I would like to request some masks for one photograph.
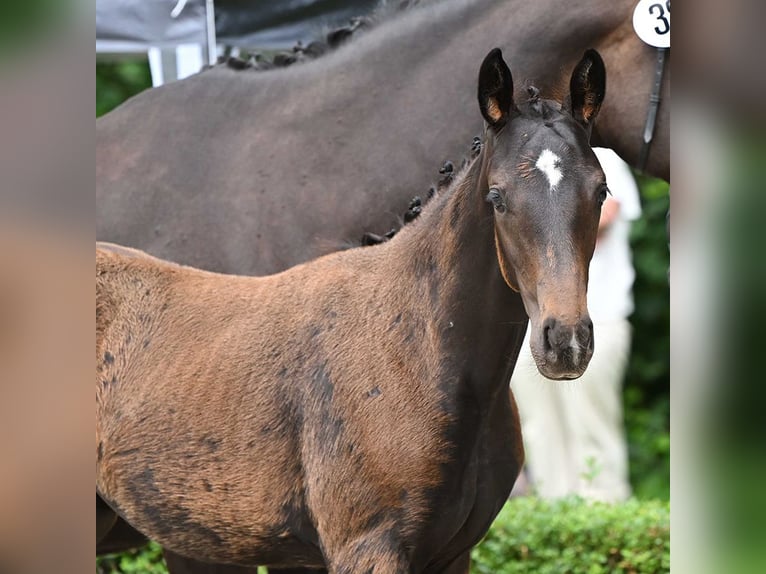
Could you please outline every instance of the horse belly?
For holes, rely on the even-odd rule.
[[[99,421],[102,431],[98,434],[97,487],[100,495],[124,518],[139,531],[176,553],[192,558],[241,565],[280,563],[290,556],[292,564],[305,565],[321,565],[321,555],[315,545],[316,534],[305,510],[299,460],[291,441],[232,432],[216,432],[203,426],[179,428],[168,418],[156,418],[144,413],[129,425],[130,415],[123,413],[123,421]]]

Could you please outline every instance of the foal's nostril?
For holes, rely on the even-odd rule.
[[[552,318],[549,318],[544,321],[543,326],[543,339],[545,350],[548,351],[553,349],[556,347],[555,334],[556,320]]]
[[[548,351],[551,349],[551,345],[549,339],[550,326],[544,326],[543,329],[543,339],[545,350]]]
[[[587,348],[592,348],[593,344],[593,324],[590,319],[586,319],[581,322],[576,329],[578,341],[582,347]]]

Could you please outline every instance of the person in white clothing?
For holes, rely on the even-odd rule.
[[[528,333],[510,383],[519,407],[527,463],[526,478],[541,497],[552,498],[575,494],[594,500],[615,501],[627,499],[631,492],[628,476],[628,460],[622,408],[622,386],[631,346],[631,326],[628,319],[633,311],[632,287],[635,276],[629,242],[630,223],[642,214],[638,189],[630,168],[611,149],[593,148],[605,173],[611,194],[603,204],[596,247],[590,267],[588,291],[588,308],[594,324],[594,353],[585,375],[571,382],[550,381],[539,374],[529,351]]]

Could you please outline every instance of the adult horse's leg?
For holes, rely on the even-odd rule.
[[[97,495],[96,516],[96,542],[97,544],[104,539],[114,526],[118,518],[117,514]]]
[[[459,556],[451,563],[442,570],[442,574],[468,574],[470,571],[471,558],[470,551],[468,551]]]
[[[237,566],[205,563],[181,556],[165,549],[163,554],[168,570],[169,574],[257,574],[257,567],[243,567]]]
[[[145,536],[136,530],[116,514],[113,509],[100,498],[97,493],[96,516],[97,529],[96,542],[96,555],[127,551],[144,545],[148,541]]]
[[[148,542],[148,539],[142,534],[133,528],[126,522],[118,517],[116,522],[106,536],[98,541],[96,547],[96,554],[99,555],[126,551],[141,547]]]
[[[327,574],[327,570],[323,569],[294,568],[286,569],[279,569],[269,568],[268,571],[273,574]]]
[[[163,550],[163,553],[169,574],[257,574],[257,567],[245,567],[205,563],[184,557],[167,550]],[[295,568],[285,569],[281,569],[269,568],[268,571],[273,574],[327,574],[327,570],[321,569]]]

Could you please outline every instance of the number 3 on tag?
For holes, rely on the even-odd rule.
[[[670,0],[640,0],[633,13],[633,26],[638,36],[646,43],[654,47],[661,48],[670,48]]]

